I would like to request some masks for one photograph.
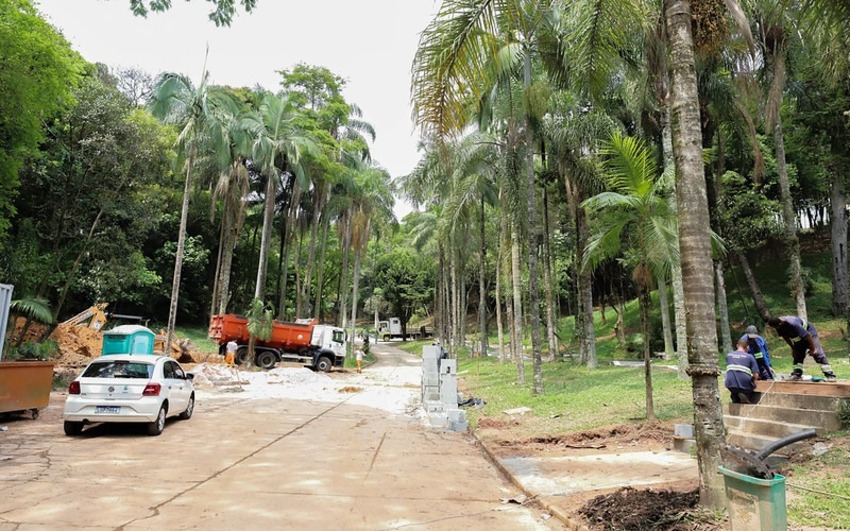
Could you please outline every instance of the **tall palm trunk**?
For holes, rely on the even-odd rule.
[[[536,185],[534,175],[534,168],[533,137],[530,110],[527,110],[525,124],[526,173],[528,228],[529,242],[528,246],[529,290],[528,317],[532,347],[533,371],[533,394],[543,394],[542,363],[540,328],[540,320],[538,258],[539,227],[537,222],[536,203]],[[528,90],[531,85],[531,48],[526,45],[524,64],[524,87]]]
[[[679,221],[680,250],[687,321],[689,374],[692,380],[698,465],[700,476],[700,503],[704,508],[719,509],[724,506],[723,484],[717,471],[721,464],[720,449],[726,438],[718,390],[719,365],[715,319],[709,211],[704,173],[697,80],[694,63],[694,46],[691,30],[692,19],[689,0],[665,0],[666,37],[670,56],[671,96],[670,101],[673,150],[675,159]]]
[[[179,293],[187,227],[191,184],[191,174],[196,154],[196,149],[194,144],[190,149],[187,165],[184,187],[184,192],[181,210],[181,216],[176,253],[169,313],[165,346],[165,352],[169,352],[174,336],[174,330],[176,323],[176,316],[178,307]]]
[[[317,268],[317,272],[315,301],[313,311],[313,316],[317,319],[322,319],[323,291],[324,287],[323,283],[324,279],[324,258],[326,254],[328,230],[329,230],[329,222],[326,216],[323,216],[322,225],[321,243],[320,247],[318,263],[320,264]],[[377,323],[375,328],[377,332]]]
[[[586,268],[581,268],[578,277],[579,310],[582,314],[582,329],[580,350],[582,357],[586,360],[586,364],[589,369],[595,369],[598,365],[595,341],[595,327],[593,317],[593,301],[591,272]],[[589,234],[586,211],[582,206],[577,206],[577,241],[578,247],[581,252],[578,256],[582,256],[589,239]]]
[[[479,276],[479,325],[481,352],[481,356],[486,356],[488,349],[487,319],[486,274],[486,250],[487,252],[485,237],[485,205],[483,194],[480,201],[480,253]]]
[[[347,324],[347,316],[346,312],[347,308],[348,274],[350,251],[352,238],[352,210],[349,208],[344,217],[344,227],[343,225],[344,234],[342,243],[343,249],[343,263],[340,271],[339,288],[339,321],[338,325],[344,329]]]
[[[361,262],[362,245],[355,245],[354,254],[354,267],[352,285],[352,295],[351,318],[350,325],[351,331],[349,335],[353,340],[355,336],[357,313],[359,281]],[[367,222],[366,233],[368,235],[368,224]]]
[[[668,298],[667,293],[667,284],[665,279],[659,277],[658,284],[659,304],[661,313],[664,344],[665,359],[672,359],[675,354],[674,350]]]
[[[264,210],[263,225],[261,236],[259,264],[254,296],[255,299],[263,299],[271,240],[271,233],[274,215],[274,211],[276,192],[276,179],[274,175],[269,175],[267,182]]]
[[[777,174],[780,185],[780,196],[783,212],[783,223],[785,231],[786,251],[789,257],[789,273],[792,292],[796,302],[797,314],[802,319],[807,319],[807,310],[805,296],[805,287],[802,276],[802,268],[799,242],[797,234],[797,224],[790,189],[790,183],[787,168],[783,129],[781,115],[779,108],[780,102],[776,100],[775,104],[774,145],[777,168]],[[785,85],[785,65],[784,50],[781,46],[778,51],[774,51],[774,75],[772,83],[771,93],[781,94]],[[776,97],[781,100],[781,95]]]
[[[682,278],[681,260],[674,260],[671,273],[671,282],[673,290],[674,314],[676,337],[676,348],[678,364],[678,378],[684,380],[688,378],[687,373],[688,364],[686,318],[684,300],[684,290]],[[670,100],[668,96],[665,100],[664,113],[664,124],[662,130],[662,140],[664,167],[665,172],[675,172],[675,167],[673,151],[672,132],[670,121]],[[669,197],[671,210],[678,216],[678,205],[675,181],[673,192]],[[678,248],[678,238],[676,244]]]
[[[501,287],[502,282],[501,277],[501,258],[497,258],[496,263],[495,293],[496,305],[497,344],[499,363],[504,363],[505,359],[504,343],[503,338],[502,304]]]
[[[752,296],[754,304],[759,315],[763,322],[767,322],[771,316],[766,301],[753,271],[746,256],[743,252],[738,252],[735,256],[743,272]]]
[[[452,318],[451,322],[452,338],[452,347],[456,353],[461,346],[461,321],[462,317],[461,310],[461,289],[459,284],[458,271],[458,251],[454,248],[451,252],[450,265],[451,287],[451,308]]]
[[[553,292],[553,277],[551,267],[551,240],[549,236],[551,233],[548,212],[548,193],[544,186],[543,212],[544,216],[544,228],[542,249],[546,310],[546,325],[549,356],[549,360],[554,360],[558,353],[558,343],[556,333],[557,320],[556,315],[556,310]]]
[[[722,347],[724,352],[730,352],[734,350],[732,341],[725,281],[724,264],[722,260],[715,260],[716,289],[717,311],[719,315],[720,325],[720,336]]]
[[[226,204],[225,206],[225,213],[223,214],[219,229],[219,242],[216,260],[216,268],[214,276],[214,282],[211,300],[210,315],[215,315],[220,304],[221,273],[223,254],[223,250],[226,244],[225,242],[226,234]]]
[[[504,328],[501,309],[502,301],[502,288],[504,271],[509,268],[506,263],[507,259],[506,253],[504,252],[507,246],[508,232],[507,228],[508,222],[507,212],[505,208],[500,208],[500,226],[498,243],[498,250],[496,262],[496,298],[499,362],[501,364],[505,362],[506,356],[504,345]],[[509,330],[511,327],[511,318],[509,296],[509,290],[506,290],[504,299],[507,315]]]
[[[833,316],[842,317],[847,313],[848,303],[848,292],[847,239],[848,230],[845,210],[847,201],[844,182],[845,178],[844,172],[833,170],[833,176],[831,194],[831,234],[832,256]]]
[[[302,299],[308,307],[306,313],[313,315],[316,313],[309,306],[310,302],[310,289],[313,283],[313,276],[320,222],[320,217],[325,195],[325,185],[321,183],[316,188],[316,193],[311,224],[311,234],[308,253],[308,258],[305,276],[305,280],[302,286]]]
[[[522,308],[521,285],[520,254],[520,249],[519,232],[516,220],[511,220],[511,262],[513,293],[513,298],[514,348],[513,352],[517,369],[517,382],[520,386],[525,384],[525,372],[522,339]]]
[[[656,417],[654,412],[653,391],[651,369],[651,348],[649,318],[649,311],[651,304],[650,294],[648,288],[640,281],[638,300],[639,302],[639,308],[643,338],[643,352],[645,376],[645,395],[646,415],[647,421],[654,421]]]
[[[299,205],[300,201],[301,189],[297,179],[293,174],[292,179],[290,202],[288,206],[285,226],[282,237],[284,242],[284,248],[281,271],[281,282],[279,298],[278,319],[285,320],[286,310],[286,293],[288,277],[289,259],[289,252],[294,233]]]

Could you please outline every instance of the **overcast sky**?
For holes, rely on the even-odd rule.
[[[300,62],[325,67],[346,79],[345,98],[361,107],[364,119],[374,126],[377,136],[372,150],[373,158],[386,168],[394,178],[409,173],[418,161],[417,140],[410,117],[410,68],[420,34],[438,9],[439,0],[258,0],[258,7],[249,15],[240,11],[229,28],[217,28],[207,17],[211,4],[201,0],[175,1],[170,12],[150,14],[147,19],[132,16],[128,0],[35,0],[40,10],[65,36],[86,60],[116,67],[136,67],[155,75],[165,70],[186,74],[197,83],[203,68],[205,48],[209,44],[207,68],[214,83],[240,87],[260,85],[271,90],[279,89],[278,70],[290,68]],[[410,209],[400,205],[395,212],[402,215]]]

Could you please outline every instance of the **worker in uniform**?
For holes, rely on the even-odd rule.
[[[756,360],[749,352],[749,342],[747,338],[740,338],[737,343],[737,349],[726,355],[727,368],[725,378],[725,386],[730,392],[732,403],[742,403],[747,404],[752,403],[753,393],[755,389],[755,382],[758,378],[759,370]]]
[[[749,347],[748,348],[749,353],[753,355],[759,368],[759,379],[764,380],[774,380],[774,374],[766,341],[763,337],[758,334],[758,330],[756,326],[750,324],[740,339],[747,339]]]
[[[234,364],[236,353],[237,353],[238,345],[235,340],[231,340],[226,344],[226,348],[225,363],[229,366],[233,366]]]
[[[835,381],[836,377],[823,350],[822,346],[818,338],[817,332],[813,324],[797,316],[783,316],[769,319],[767,324],[775,329],[779,336],[791,347],[794,365],[789,380],[798,381],[802,379],[804,361],[807,354],[812,356],[819,365],[826,381]]]
[[[355,352],[356,362],[357,368],[357,372],[360,373],[362,372],[362,362],[364,354],[362,348],[358,347]]]

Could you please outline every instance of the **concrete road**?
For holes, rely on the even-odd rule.
[[[171,420],[160,437],[145,436],[142,427],[105,425],[88,428],[82,437],[65,437],[60,423],[64,395],[58,393],[38,420],[24,419],[1,423],[9,428],[0,434],[0,530],[95,529],[426,529],[430,530],[483,529],[489,530],[562,529],[561,524],[531,507],[501,502],[521,493],[503,478],[468,435],[427,429],[413,412],[412,400],[418,397],[419,360],[387,345],[372,346],[380,361],[360,374],[352,372],[335,376],[336,381],[362,390],[340,394],[336,401],[277,399],[247,399],[236,393],[199,392],[195,416],[187,421]]]

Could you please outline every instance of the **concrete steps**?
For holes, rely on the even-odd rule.
[[[724,408],[724,422],[727,429],[727,443],[756,451],[782,438],[810,429],[815,429],[819,436],[842,428],[837,413],[843,400],[850,398],[850,383],[759,381],[757,384],[754,404],[727,404]],[[797,443],[778,450],[777,455],[787,455],[806,443]]]

